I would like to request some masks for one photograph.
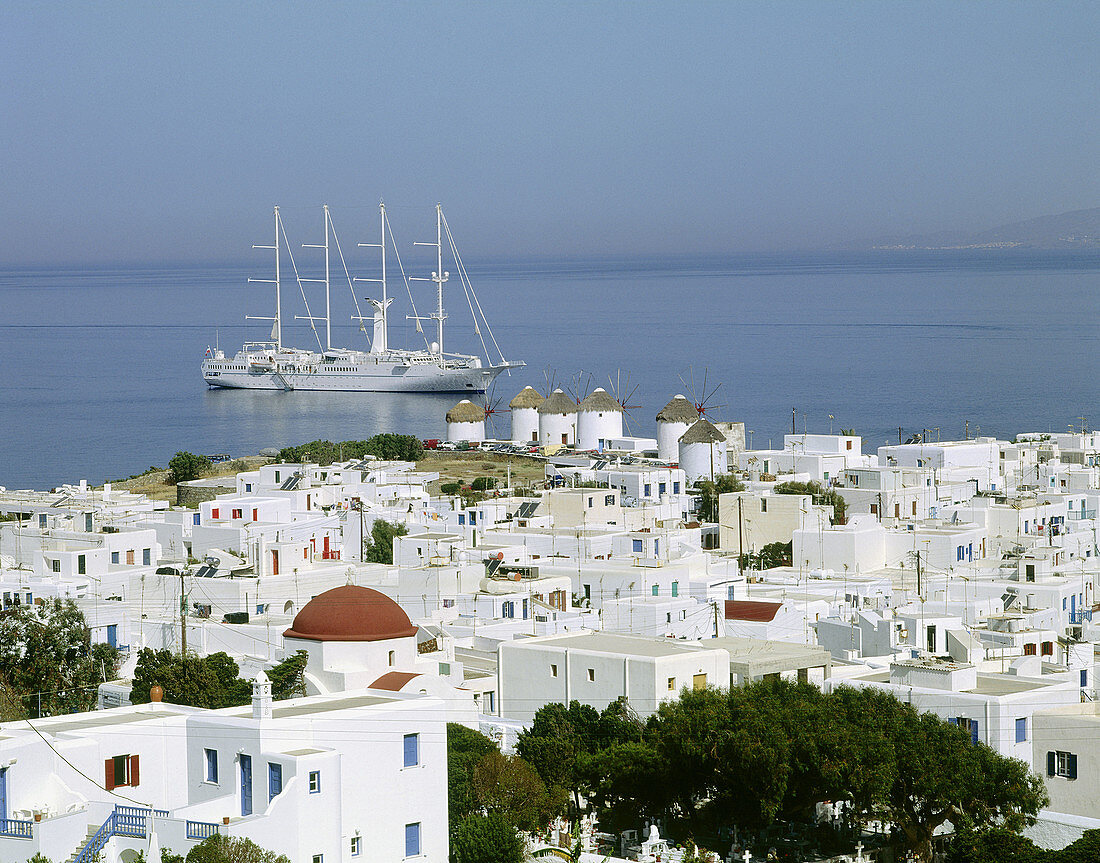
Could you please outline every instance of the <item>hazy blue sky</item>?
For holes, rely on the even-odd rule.
[[[248,245],[265,240],[271,204],[282,203],[299,242],[320,217],[312,207],[329,202],[348,241],[362,238],[379,196],[400,207],[444,206],[468,257],[809,248],[853,238],[971,227],[1100,205],[1100,92],[1097,57],[1100,4],[1063,2],[838,3],[647,2],[98,3],[5,3],[0,10],[0,263],[249,259]]]

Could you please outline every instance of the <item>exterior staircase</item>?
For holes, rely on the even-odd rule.
[[[81,854],[88,846],[101,828],[101,826],[93,825],[89,825],[87,834],[85,840],[74,850],[70,856],[64,863],[74,863]]]

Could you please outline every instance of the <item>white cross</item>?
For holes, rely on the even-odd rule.
[[[860,840],[855,847],[857,852],[857,863],[863,863],[864,859],[862,855],[862,851],[864,847]]]
[[[748,849],[746,848],[743,855],[743,859],[744,863],[751,863],[752,859],[752,855]]]

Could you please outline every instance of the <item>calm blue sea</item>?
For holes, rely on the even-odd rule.
[[[547,373],[563,384],[583,376],[606,388],[611,375],[634,390],[629,423],[634,433],[654,434],[654,414],[676,392],[701,391],[704,372],[716,418],[744,421],[757,447],[781,441],[795,408],[798,431],[856,428],[869,451],[905,432],[937,427],[944,439],[962,436],[965,420],[982,433],[1009,436],[1024,430],[1064,430],[1083,416],[1100,424],[1095,352],[1100,331],[1100,253],[968,252],[893,252],[546,262],[466,262],[504,354],[528,362],[526,370],[498,380],[503,404],[526,383],[542,390]],[[353,439],[386,430],[441,438],[444,414],[456,397],[209,390],[198,373],[204,350],[217,340],[230,356],[245,339],[265,338],[268,327],[243,315],[271,313],[269,287],[247,282],[248,276],[270,277],[261,263],[247,267],[215,266],[96,269],[0,269],[0,336],[4,344],[0,385],[0,485],[45,488],[85,478],[97,483],[166,463],[176,450],[241,455],[318,438]],[[474,350],[476,339],[456,280],[448,300],[448,350]],[[334,289],[334,343],[365,345],[350,322],[351,302],[346,284]],[[390,311],[394,344],[417,346],[402,290]],[[284,328],[284,341],[308,347],[313,336],[300,322]],[[304,313],[295,290],[289,291],[285,315]],[[310,286],[314,314],[321,308],[320,290]],[[416,300],[425,312],[432,300],[426,293]]]

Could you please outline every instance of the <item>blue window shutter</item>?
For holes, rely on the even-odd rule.
[[[1080,686],[1085,688],[1088,684],[1088,673],[1087,669],[1080,669]]]
[[[632,539],[632,551],[636,553],[641,553],[643,550],[643,543],[641,539]]]
[[[1077,779],[1077,756],[1074,754],[1068,754],[1067,759],[1067,767],[1068,771],[1067,775],[1069,779]]]
[[[1015,723],[1016,735],[1016,742],[1018,743],[1026,741],[1026,717],[1017,718]]]
[[[974,746],[979,742],[979,738],[978,723],[976,720],[971,720],[970,724],[971,734],[971,741]]]
[[[958,719],[955,717],[950,717],[948,720],[949,723],[956,726],[958,725]]]
[[[412,823],[405,826],[405,856],[409,857],[420,855],[420,823]]]
[[[1053,776],[1056,774],[1056,752],[1052,751],[1047,751],[1047,776]]]
[[[404,747],[403,767],[409,767],[415,766],[419,763],[418,756],[418,734],[406,734],[403,739]]]

